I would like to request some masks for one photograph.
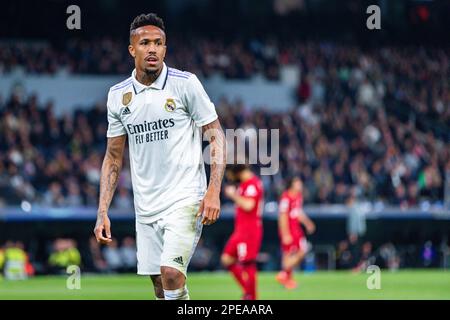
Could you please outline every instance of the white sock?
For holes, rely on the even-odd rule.
[[[155,296],[156,300],[165,300],[165,298],[160,298],[156,296],[156,298]]]
[[[189,294],[189,292],[186,285],[182,288],[173,290],[168,290],[164,289],[164,292],[165,300],[188,300],[190,299]]]

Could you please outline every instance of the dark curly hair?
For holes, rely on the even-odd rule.
[[[299,180],[301,181],[301,177],[296,175],[291,175],[293,176],[289,176],[286,180],[286,186],[289,190],[292,186],[294,181],[298,179]]]
[[[151,13],[147,14],[141,14],[136,17],[132,22],[130,26],[130,37],[135,30],[140,27],[150,25],[156,26],[165,32],[165,28],[163,20],[154,13]]]

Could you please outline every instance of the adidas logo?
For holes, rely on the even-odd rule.
[[[181,256],[174,258],[173,261],[181,265],[183,265],[183,260]]]
[[[126,115],[131,114],[131,112],[127,106],[124,110],[123,108],[122,115]]]

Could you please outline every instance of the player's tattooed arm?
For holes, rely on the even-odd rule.
[[[100,190],[99,207],[98,213],[106,213],[108,210],[115,190],[117,186],[121,168],[122,166],[126,135],[116,137],[108,138],[106,153],[103,162],[101,172]]]
[[[226,149],[225,136],[222,128],[218,119],[202,127],[203,134],[208,140],[210,144],[210,162],[211,170],[209,186],[210,189],[213,189],[220,193],[220,191],[226,165]]]
[[[97,217],[97,221],[94,232],[98,242],[105,243],[111,242],[110,222],[107,214],[113,197],[114,192],[117,186],[121,168],[122,166],[126,135],[116,137],[108,138],[106,153],[103,162],[101,171],[100,188],[99,204]],[[103,230],[105,229],[106,237],[103,236]]]
[[[203,134],[209,142],[210,154],[210,179],[207,192],[203,200],[200,205],[198,216],[203,215],[202,223],[208,225],[216,222],[219,217],[220,211],[220,193],[222,181],[226,165],[226,149],[225,136],[218,119],[202,127]]]

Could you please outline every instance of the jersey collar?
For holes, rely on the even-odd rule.
[[[149,86],[147,86],[139,82],[136,78],[136,70],[135,68],[132,72],[132,80],[134,89],[136,94],[137,94],[147,89],[152,88],[160,90],[164,89],[167,79],[168,73],[168,69],[165,63],[163,63],[163,68],[160,74],[156,80]]]

